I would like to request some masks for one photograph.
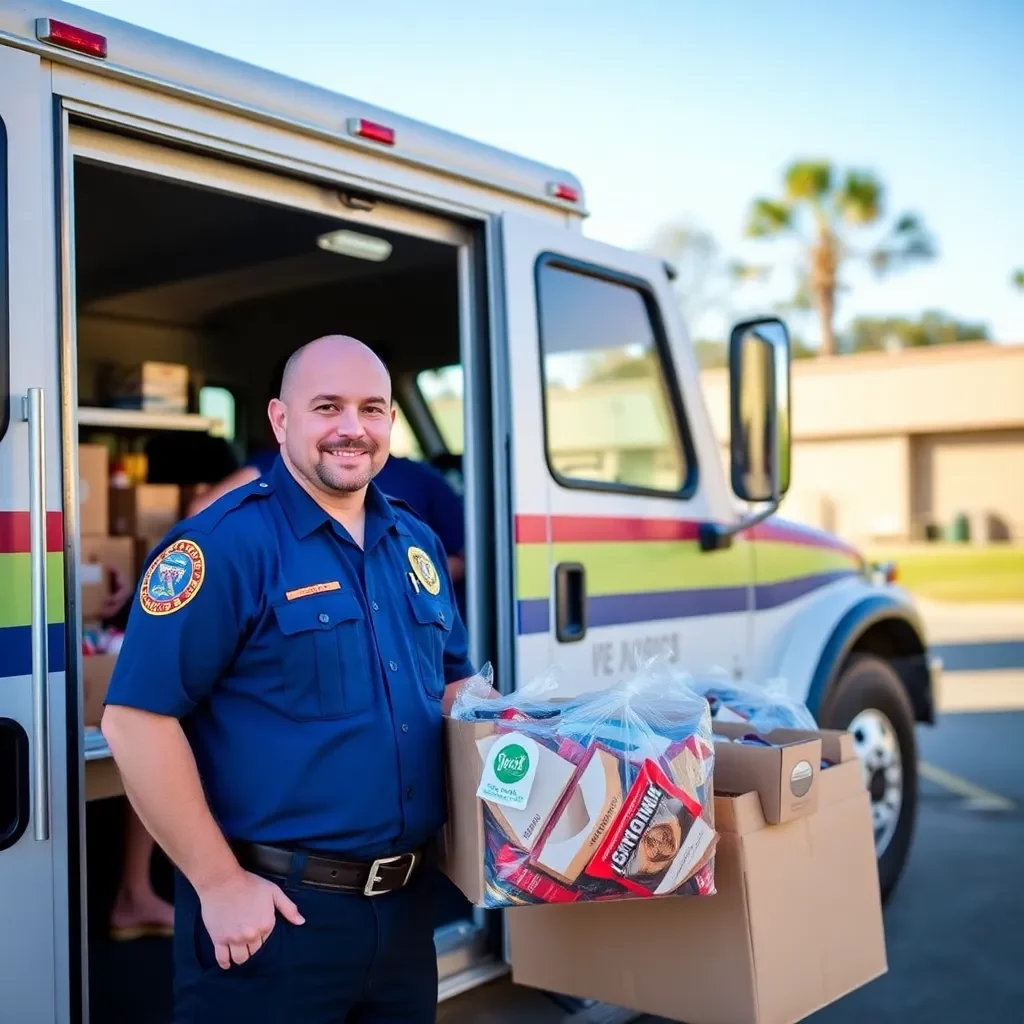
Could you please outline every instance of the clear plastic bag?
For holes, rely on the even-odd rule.
[[[563,673],[551,669],[508,697],[494,698],[488,670],[463,685],[452,706],[452,718],[493,724],[493,730],[477,740],[480,799],[484,818],[485,906],[494,908],[519,905],[715,893],[714,854],[717,838],[714,826],[712,780],[714,750],[709,704],[660,661],[643,663],[633,677],[605,690],[569,696]]]
[[[724,672],[698,677],[682,676],[693,690],[708,700],[713,720],[720,721],[742,722],[749,725],[753,731],[768,732],[780,728],[788,728],[815,731],[819,728],[813,716],[805,704],[790,697],[786,691],[785,680],[778,678],[766,680],[763,686],[738,685]]]

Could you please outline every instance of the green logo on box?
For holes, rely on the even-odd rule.
[[[500,782],[510,785],[520,782],[527,774],[529,770],[529,757],[525,748],[518,744],[511,743],[507,745],[496,754],[493,767],[495,775]]]

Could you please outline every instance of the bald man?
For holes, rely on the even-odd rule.
[[[388,371],[370,349],[352,338],[331,335],[309,343],[291,356],[268,412],[282,454],[268,474],[229,493],[169,533],[138,586],[101,724],[137,814],[175,865],[175,1020],[203,1022],[422,1022],[435,1020],[437,974],[431,902],[431,843],[446,819],[441,720],[457,683],[474,674],[442,547],[434,533],[405,505],[382,494],[373,479],[387,459],[394,415]]]

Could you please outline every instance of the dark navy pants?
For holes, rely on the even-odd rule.
[[[302,888],[290,880],[274,879],[298,907],[306,922],[300,926],[291,925],[278,913],[276,925],[263,946],[246,963],[224,970],[217,965],[211,941],[203,923],[198,896],[181,874],[176,872],[174,953],[175,967],[175,1024],[338,1024],[373,1024],[382,1023],[432,1024],[436,1016],[438,977],[433,932],[433,866],[423,865],[405,889],[375,897]]]

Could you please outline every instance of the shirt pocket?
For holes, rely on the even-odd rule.
[[[276,602],[272,605],[281,634],[281,660],[287,706],[284,713],[297,720],[331,719],[355,714],[370,707],[373,701],[373,689],[369,669],[365,615],[354,593],[341,591]]]
[[[453,613],[451,604],[445,598],[432,596],[423,591],[415,594],[407,592],[407,597],[410,603],[415,624],[412,630],[418,674],[422,684],[428,695],[436,699],[441,699],[445,686],[443,659],[445,648],[452,625]]]

